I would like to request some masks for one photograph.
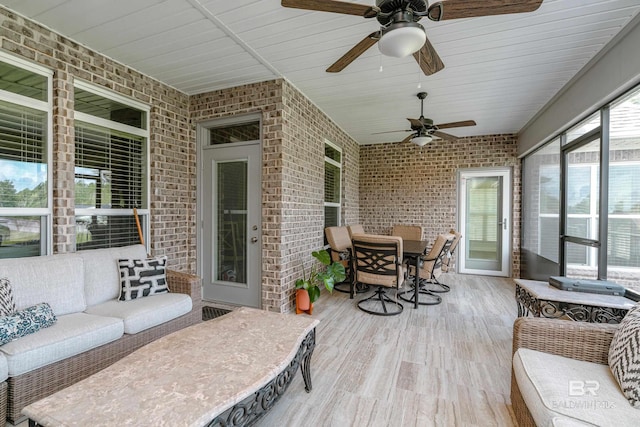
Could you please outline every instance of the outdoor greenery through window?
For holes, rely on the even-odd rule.
[[[557,275],[561,270],[559,248],[563,251],[566,275],[571,277],[612,280],[639,291],[638,279],[640,275],[640,90],[636,89],[604,109],[593,114],[567,131],[563,140],[564,154],[558,137],[525,158],[523,162],[523,240],[522,245],[523,277],[544,280],[551,275]],[[608,199],[601,201],[600,182],[603,172],[607,183]],[[564,231],[560,229],[561,200],[565,201],[566,222]],[[601,114],[608,117],[609,128],[600,132]],[[566,177],[561,176],[560,158],[565,155]],[[608,162],[603,164],[601,150],[608,150]],[[600,224],[603,218],[606,222],[606,234],[601,236],[604,231]],[[563,231],[566,241],[561,246],[560,241]],[[606,208],[606,215],[600,216],[600,210]],[[601,248],[606,248],[606,256],[600,253]],[[566,188],[560,188],[563,181]]]
[[[142,242],[139,233],[145,234],[149,216],[148,199],[147,111],[144,106],[132,106],[116,95],[100,91],[78,82],[74,94],[76,100],[75,125],[75,197],[76,219],[76,242],[78,250],[124,246]],[[135,213],[141,226],[138,231]]]
[[[51,113],[50,90],[50,71],[2,55],[0,59],[0,258],[8,258],[43,255],[49,252],[50,245],[48,237],[51,224],[50,177],[50,117]]]
[[[325,141],[325,163],[324,198],[324,209],[325,227],[340,225],[341,203],[341,171],[342,165],[341,161],[342,155],[341,149],[328,141]]]

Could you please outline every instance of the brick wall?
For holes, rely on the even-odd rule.
[[[12,12],[0,6],[0,46],[4,50],[53,70],[53,106],[53,177],[53,240],[55,253],[75,251],[74,184],[74,163],[73,81],[78,78],[150,105],[151,136],[149,141],[151,171],[150,182],[151,234],[149,239],[152,254],[168,254],[170,267],[179,270],[195,271],[195,147],[188,124],[188,96],[132,69],[97,53]]]
[[[389,234],[394,224],[410,224],[423,225],[426,239],[432,239],[437,235],[457,226],[457,174],[460,169],[499,167],[511,167],[513,183],[513,208],[512,277],[519,277],[520,259],[520,202],[521,198],[520,161],[516,157],[516,135],[495,135],[489,136],[462,138],[454,142],[436,140],[421,148],[409,142],[367,145],[360,148],[360,217],[366,231],[372,233]]]
[[[312,261],[311,252],[323,246],[324,142],[325,138],[343,148],[343,192],[344,196],[343,219],[354,222],[359,218],[358,205],[358,183],[359,147],[325,115],[296,89],[284,80],[275,80],[191,96],[191,119],[193,124],[213,119],[251,113],[261,113],[263,126],[262,153],[262,308],[284,313],[292,308],[294,281],[300,276],[302,263],[308,266]]]

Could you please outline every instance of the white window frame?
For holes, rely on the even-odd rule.
[[[331,142],[325,139],[324,144],[326,146],[328,146],[334,149],[340,153],[340,162],[336,162],[336,161],[324,155],[324,164],[328,163],[338,168],[339,170],[339,180],[340,184],[339,189],[339,202],[328,202],[323,198],[323,207],[333,207],[337,208],[337,225],[342,225],[342,215],[341,211],[342,201],[342,165],[343,155],[342,148]]]
[[[79,111],[74,111],[74,119],[82,122],[142,137],[146,139],[146,151],[145,155],[147,160],[145,167],[146,174],[146,178],[143,184],[146,206],[137,209],[138,215],[146,217],[148,221],[143,221],[143,235],[147,252],[149,248],[150,214],[150,117],[151,106],[94,85],[81,80],[74,80],[74,88],[83,90],[145,112],[145,124],[143,129],[90,115]],[[133,215],[133,209],[75,209],[74,216],[110,216]]]
[[[53,187],[53,80],[53,71],[44,67],[14,56],[0,50],[0,61],[43,76],[47,78],[47,101],[42,101],[0,89],[0,99],[7,102],[45,112],[47,113],[46,135],[47,167],[47,206],[43,208],[0,208],[0,216],[39,216],[44,219],[40,231],[41,251],[43,255],[51,254],[53,250],[52,225]]]

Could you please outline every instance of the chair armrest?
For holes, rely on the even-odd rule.
[[[200,309],[202,304],[202,299],[201,278],[196,275],[167,269],[166,274],[168,285],[171,292],[182,293],[189,295],[191,297],[194,310],[195,309]]]
[[[565,320],[540,318],[522,317],[515,320],[513,335],[513,354],[519,348],[526,348],[580,360],[604,364],[608,364],[608,352],[613,336],[618,325],[578,322]]]

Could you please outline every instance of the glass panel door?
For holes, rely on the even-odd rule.
[[[506,170],[498,171],[486,171],[462,172],[460,185],[461,231],[463,235],[461,253],[465,255],[461,261],[460,271],[464,273],[509,276],[509,235],[510,197],[504,194],[510,190],[510,171]]]

